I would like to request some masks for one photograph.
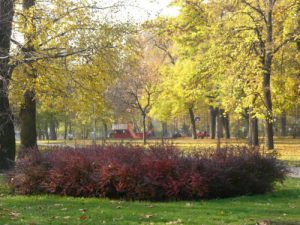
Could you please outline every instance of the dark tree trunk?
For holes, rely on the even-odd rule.
[[[68,124],[67,120],[65,120],[64,125],[64,140],[67,140],[68,134]]]
[[[20,131],[21,141],[21,146],[25,148],[37,147],[37,142],[36,121],[36,106],[35,95],[34,91],[31,91],[27,90],[24,95],[24,97],[23,95],[24,101],[21,106],[19,117],[20,115],[20,125],[21,133]]]
[[[287,117],[286,112],[283,112],[281,116],[281,136],[285,137],[286,135],[287,137]]]
[[[9,65],[10,40],[12,29],[12,21],[14,13],[14,8],[13,1],[9,0],[0,0],[0,79],[0,142],[0,169],[8,169],[11,161],[14,161],[15,157],[15,135],[13,121],[13,116],[10,108],[8,96],[8,88],[11,75],[12,69]]]
[[[222,122],[225,132],[225,137],[226,139],[230,139],[231,136],[230,131],[230,119],[228,113],[225,113],[227,114],[222,117]]]
[[[37,145],[36,117],[36,107],[35,92],[34,88],[25,91],[23,98],[23,102],[21,105],[20,113],[21,127],[21,146],[26,148],[31,147],[36,147]],[[30,58],[34,52],[34,48],[32,42],[32,34],[25,34],[25,38],[26,46],[22,49],[24,54],[25,58]],[[26,67],[24,71],[27,77],[33,81],[36,77],[35,71],[30,65],[26,65]],[[23,0],[23,9],[24,11],[28,10],[35,5],[35,0]],[[32,18],[26,20],[25,27],[32,26],[34,22]]]
[[[259,146],[259,142],[258,129],[258,119],[254,117],[254,118],[250,116],[249,117],[249,123],[248,142],[250,146]]]
[[[216,135],[216,122],[217,114],[217,110],[211,106],[210,107],[210,135],[211,139],[215,139]]]
[[[104,132],[104,138],[105,140],[108,136],[108,127],[106,122],[103,122]]]
[[[16,148],[15,141],[15,134],[13,120],[13,116],[10,108],[8,96],[8,90],[9,82],[11,77],[12,69],[9,65],[10,41],[12,30],[12,24],[14,13],[14,0],[0,0],[0,79],[0,142],[0,170],[4,170],[9,169],[10,166],[15,159],[15,152]]]
[[[190,122],[191,120],[192,130],[192,137],[193,139],[197,139],[196,125],[194,112],[193,109],[194,108],[189,108]]]
[[[146,126],[146,114],[143,114],[142,117],[143,131],[143,144],[146,145],[147,141]]]
[[[222,130],[222,125],[221,114],[221,110],[217,109],[216,112],[216,128],[217,144],[217,149],[220,149],[221,148],[221,144]]]
[[[271,91],[271,71],[273,56],[273,49],[272,47],[274,43],[273,42],[273,21],[272,19],[274,2],[269,0],[270,1],[267,1],[266,24],[266,47],[265,56],[263,60],[263,72],[264,70],[263,79],[263,85],[264,101],[266,108],[265,130],[266,136],[266,146],[268,150],[274,149],[274,142],[273,138],[274,134],[273,127],[273,111]]]

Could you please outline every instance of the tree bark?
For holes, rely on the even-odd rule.
[[[221,116],[221,112],[218,108],[216,111],[216,127],[217,143],[217,149],[220,149],[221,147],[221,143],[222,131],[222,127],[221,123],[222,125]]]
[[[66,119],[65,118],[64,125],[64,140],[67,140],[68,134],[68,123]]]
[[[250,116],[249,117],[249,124],[248,141],[249,145],[254,147],[259,146],[259,142],[258,129],[258,119],[254,117]]]
[[[263,85],[264,101],[266,109],[265,129],[266,137],[266,145],[267,149],[271,150],[274,149],[274,142],[273,138],[274,134],[273,127],[273,111],[271,91],[271,71],[273,56],[273,21],[272,19],[274,2],[272,0],[268,0],[267,2],[266,25],[266,36],[267,34],[266,41],[266,47],[265,56],[263,60]]]
[[[192,107],[190,107],[189,110],[190,119],[192,127],[192,137],[193,139],[197,139],[196,125],[194,112]]]
[[[215,139],[216,135],[216,122],[217,114],[217,110],[211,106],[210,107],[210,135],[211,139]]]
[[[9,64],[10,42],[12,31],[12,24],[14,13],[14,0],[0,0],[0,170],[4,170],[9,169],[15,159],[16,148],[15,141],[15,134],[13,120],[13,115],[10,106],[8,96],[8,89],[10,78],[11,78],[12,68]]]
[[[21,105],[20,113],[21,127],[20,136],[21,134],[21,146],[26,148],[33,147],[37,147],[37,143],[36,120],[36,110],[35,89],[33,88],[26,90],[23,98],[23,102]],[[26,45],[24,46],[23,51],[25,58],[30,58],[35,50],[32,42],[33,40],[32,34],[25,33],[25,41]],[[30,65],[26,65],[26,67],[24,71],[27,76],[34,84],[36,76],[35,71]],[[26,11],[35,6],[35,0],[23,0],[23,11]],[[24,27],[33,26],[34,24],[33,18],[27,19]]]
[[[21,133],[20,131],[21,141],[21,146],[25,148],[30,148],[35,147],[37,146],[37,142],[36,121],[36,106],[35,95],[34,91],[27,90],[24,95],[23,98],[24,98],[21,107],[19,117],[20,115],[20,127]]]
[[[52,115],[49,123],[50,135],[50,140],[57,140],[56,126],[56,122],[54,118],[53,117]]]
[[[104,139],[107,139],[108,135],[108,128],[107,123],[103,121],[104,133]]]
[[[230,127],[230,119],[228,113],[225,113],[227,114],[222,117],[222,122],[225,132],[225,137],[226,139],[230,139],[231,138]]]
[[[146,127],[146,114],[143,114],[142,117],[143,122],[142,120],[143,126],[143,143],[145,146],[147,142]]]

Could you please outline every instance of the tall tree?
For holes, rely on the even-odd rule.
[[[10,41],[12,33],[12,25],[14,13],[14,0],[0,0],[0,170],[9,168],[10,162],[14,161],[15,157],[15,136],[12,112],[10,108],[8,94],[8,90],[12,72],[12,68],[9,64],[10,58]]]

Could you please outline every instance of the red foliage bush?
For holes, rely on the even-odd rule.
[[[158,146],[147,149],[140,147],[116,145],[117,146],[101,146],[86,148],[54,148],[42,154],[36,149],[27,150],[23,157],[17,160],[15,169],[11,175],[11,186],[15,192],[23,194],[46,193],[85,197],[99,197],[120,198],[134,200],[187,200],[205,198],[215,198],[264,193],[272,190],[274,182],[283,180],[287,171],[286,167],[273,157],[262,156],[258,151],[245,148],[226,148],[206,154],[201,153],[186,155],[171,146]]]

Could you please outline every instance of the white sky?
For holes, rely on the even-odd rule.
[[[117,20],[127,20],[129,19],[134,21],[135,22],[140,23],[144,21],[149,19],[153,19],[159,15],[170,16],[177,16],[179,11],[178,8],[172,7],[168,7],[169,3],[170,5],[171,0],[122,0],[124,1],[124,5],[128,6],[126,7],[121,7],[121,11],[116,14],[110,14],[113,20],[115,20],[117,16]],[[107,5],[115,3],[120,1],[118,0],[103,0],[109,4]]]

